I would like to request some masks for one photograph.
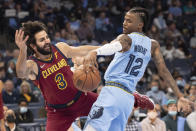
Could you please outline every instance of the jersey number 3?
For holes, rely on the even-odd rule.
[[[135,59],[135,55],[132,55],[131,53],[130,58],[130,59],[125,70],[125,74],[126,72],[128,74],[130,70],[130,75],[132,75],[137,76],[139,73],[140,72],[136,70],[139,69],[142,67],[143,63],[143,59],[139,58]],[[139,64],[137,65],[132,67],[133,62],[135,62]]]
[[[62,73],[58,73],[55,77],[55,80],[59,89],[62,90],[66,88],[67,87],[67,83],[65,79],[64,80],[64,75]]]

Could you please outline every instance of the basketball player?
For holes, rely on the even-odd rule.
[[[44,97],[46,105],[47,115],[47,122],[46,131],[66,131],[70,127],[72,123],[77,117],[82,116],[87,116],[93,103],[94,103],[97,97],[97,94],[88,92],[86,96],[83,92],[77,90],[74,86],[72,78],[73,74],[67,62],[67,58],[86,55],[88,51],[98,48],[94,46],[88,46],[72,47],[64,43],[57,43],[56,45],[52,45],[47,33],[47,29],[43,23],[37,21],[33,22],[30,21],[23,24],[21,30],[16,30],[15,37],[15,44],[19,47],[20,51],[16,66],[17,76],[21,78],[32,80],[40,89]],[[34,54],[27,59],[27,48],[31,49]]]
[[[95,103],[93,105],[88,117],[85,127],[85,131],[124,131],[125,126],[132,110],[134,105],[134,98],[133,94],[137,83],[142,77],[149,61],[152,57],[158,70],[159,74],[173,90],[178,98],[184,99],[182,94],[179,90],[175,82],[167,68],[164,62],[160,49],[159,43],[155,40],[151,39],[144,34],[146,30],[149,17],[148,12],[144,9],[139,7],[135,7],[128,11],[125,16],[123,26],[123,34],[117,37],[117,40],[115,40],[109,44],[107,44],[95,50],[90,52],[85,58],[84,64],[88,66],[89,64],[96,63],[96,55],[110,55],[115,54],[114,59],[112,60],[105,73],[105,87],[103,87],[99,96]]]

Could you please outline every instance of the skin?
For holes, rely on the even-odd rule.
[[[192,104],[189,100],[184,98],[182,93],[179,90],[177,86],[175,81],[170,73],[167,68],[165,64],[164,59],[161,53],[160,48],[158,41],[151,39],[152,44],[151,51],[151,55],[155,63],[156,67],[158,70],[159,76],[165,80],[167,84],[167,87],[171,87],[178,98],[180,98],[178,102],[178,108],[179,110],[185,106],[182,105],[191,104]],[[122,48],[121,52],[125,52],[129,50],[131,46],[132,41],[130,37],[126,34],[129,34],[133,32],[138,32],[143,33],[142,30],[144,24],[141,19],[137,13],[127,12],[129,13],[126,13],[123,24],[123,34],[119,35],[116,39],[117,40],[121,43],[122,47]],[[85,57],[85,63],[83,63],[87,65],[90,63],[95,63],[96,61],[97,52],[96,51],[92,51],[86,56]],[[95,62],[92,62],[93,61]]]
[[[1,122],[0,129],[2,131],[6,131],[4,124],[4,119],[0,119],[0,124]],[[3,88],[3,83],[0,79],[0,94],[2,92]],[[2,99],[1,97],[0,99]],[[1,108],[3,108],[2,106]]]
[[[16,65],[16,69],[17,75],[19,78],[23,78],[33,80],[35,80],[37,75],[38,75],[38,69],[37,65],[34,61],[30,60],[27,60],[27,48],[26,41],[28,40],[29,36],[23,37],[24,35],[24,31],[20,30],[16,30],[15,37],[15,42],[18,47],[20,50],[19,56]],[[34,36],[36,40],[36,45],[32,43],[30,45],[36,53],[33,55],[39,59],[44,60],[50,59],[51,55],[52,55],[51,48],[50,49],[51,43],[50,38],[49,38],[47,33],[43,30],[34,35]],[[90,51],[98,48],[98,46],[84,46],[74,47],[62,42],[56,44],[57,48],[68,58],[76,57],[85,55]],[[39,52],[37,46],[43,50],[47,52],[51,52],[47,55],[43,55],[40,51]]]

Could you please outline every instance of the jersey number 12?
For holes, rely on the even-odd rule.
[[[137,76],[139,73],[140,72],[136,70],[139,69],[142,67],[143,63],[143,59],[139,58],[136,58],[135,60],[135,55],[132,55],[131,53],[130,58],[130,59],[125,70],[125,74],[126,72],[128,74],[130,70],[130,75],[132,75]],[[132,67],[133,62],[137,63],[139,64]]]

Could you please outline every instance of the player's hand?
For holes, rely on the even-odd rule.
[[[26,41],[28,40],[29,36],[26,36],[24,39],[24,30],[23,32],[20,28],[20,30],[16,30],[15,35],[15,42],[19,49],[27,49]]]
[[[74,57],[73,56],[72,61],[74,64],[74,68],[76,69],[81,65],[83,65],[84,59],[84,57]]]
[[[97,61],[97,55],[96,51],[92,51],[90,52],[85,56],[84,57],[83,65],[84,65],[87,72],[88,72],[89,69],[94,69],[90,67],[94,66],[98,68],[98,65],[96,59]]]
[[[187,99],[183,97],[180,97],[178,101],[177,106],[179,113],[181,111],[182,112],[186,112],[187,111],[187,107],[191,105],[194,105],[194,103]]]

